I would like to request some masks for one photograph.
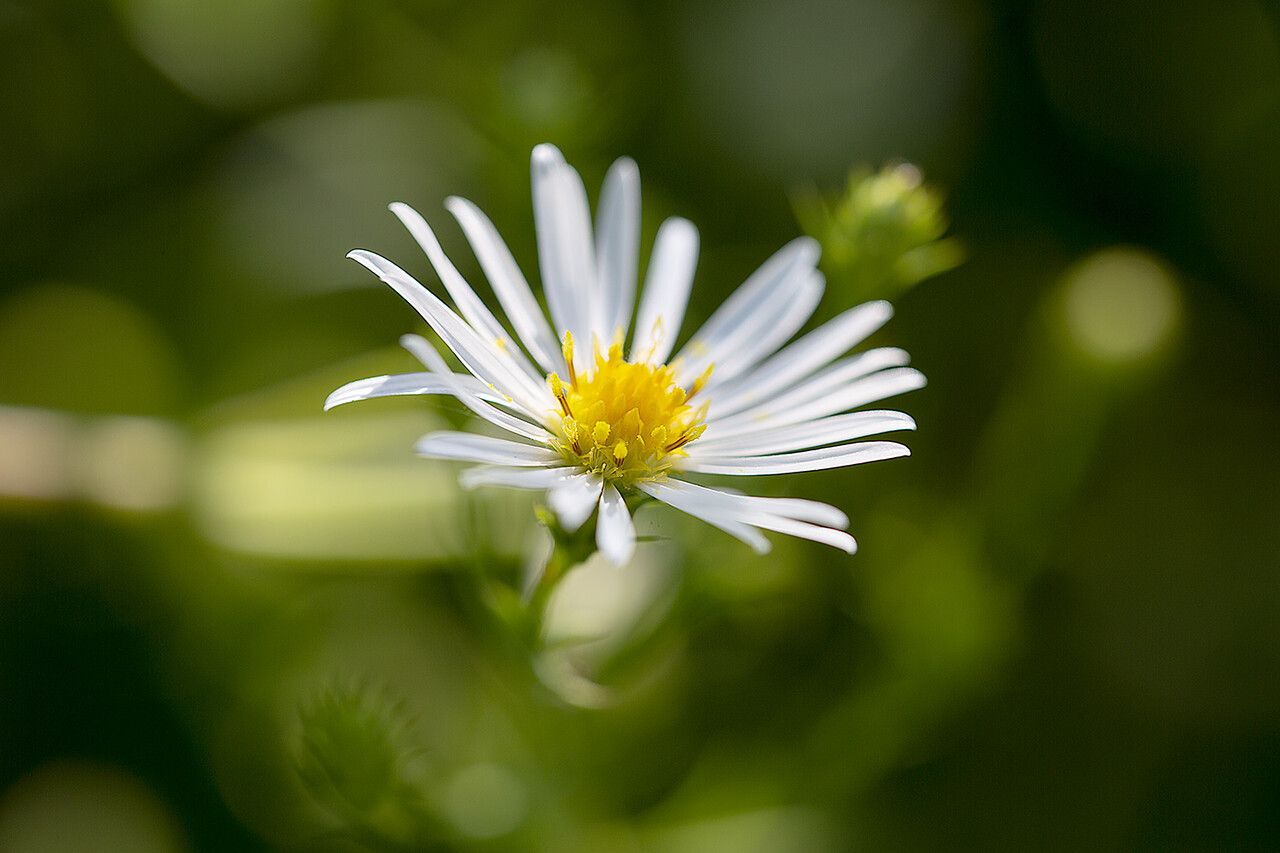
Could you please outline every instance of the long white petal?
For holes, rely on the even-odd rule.
[[[879,371],[826,393],[789,406],[781,404],[782,398],[709,425],[704,437],[720,439],[755,433],[791,424],[815,420],[923,387],[925,383],[924,376],[913,368],[899,367]]]
[[[459,476],[459,481],[463,488],[472,489],[482,486],[499,486],[509,488],[527,490],[547,490],[561,483],[576,473],[576,469],[567,467],[555,468],[527,467],[513,468],[496,465],[484,465],[463,470]]]
[[[622,566],[630,560],[634,553],[636,545],[636,534],[633,522],[624,500],[614,485],[605,483],[600,500],[596,536],[597,547],[609,562],[616,566]]]
[[[541,375],[536,371],[502,326],[448,258],[429,225],[419,213],[408,205],[398,202],[390,205],[390,209],[410,232],[424,251],[463,317],[477,332],[495,342],[499,349],[507,353],[518,367],[526,373],[539,379]]]
[[[630,360],[659,364],[664,363],[674,347],[686,311],[697,262],[699,239],[696,227],[689,221],[676,216],[664,221],[658,231],[640,299]]]
[[[876,441],[848,444],[784,454],[760,456],[690,456],[676,461],[674,468],[699,473],[741,475],[760,475],[803,472],[841,467],[910,455],[909,448],[895,442]]]
[[[762,301],[796,274],[806,276],[814,270],[820,250],[817,242],[809,238],[796,238],[772,256],[759,268],[715,311],[711,317],[693,336],[677,357],[689,364],[689,372],[696,377],[706,365],[705,356],[716,348],[723,339],[739,328],[752,312],[758,310]],[[694,363],[702,364],[701,370],[693,367]]]
[[[787,498],[772,498],[739,494],[701,486],[685,481],[669,479],[659,484],[658,493],[649,492],[662,500],[686,511],[708,520],[712,518],[780,532],[829,544],[852,553],[856,546],[852,537],[838,529],[847,526],[848,520],[844,513],[834,507],[812,501]]]
[[[784,427],[764,429],[759,432],[722,439],[702,437],[686,448],[690,456],[737,454],[746,455],[765,453],[771,454],[844,442],[892,431],[915,429],[915,420],[900,412],[878,410],[847,413]]]
[[[474,413],[493,424],[512,433],[544,443],[552,438],[551,433],[543,426],[513,415],[486,402],[461,383],[454,382],[453,376],[444,360],[427,340],[417,335],[404,335],[401,340],[402,345],[450,386],[450,393]]]
[[[546,447],[537,447],[511,440],[455,431],[440,431],[426,434],[416,444],[415,451],[420,455],[429,457],[517,467],[554,466],[562,463],[562,456]]]
[[[351,382],[333,391],[324,402],[325,411],[340,405],[370,398],[405,395],[452,394],[452,386],[442,377],[426,372],[371,377]],[[478,396],[485,397],[493,401],[501,398],[472,375],[453,374],[455,380]]]
[[[490,220],[476,205],[465,199],[455,196],[447,199],[445,205],[461,226],[495,294],[525,347],[547,374],[564,368],[558,339],[548,323],[542,309],[505,243]]]
[[[544,288],[552,318],[560,333],[570,330],[580,343],[579,349],[583,367],[589,363],[591,338],[590,317],[594,292],[595,264],[589,210],[585,189],[577,172],[565,162],[558,149],[548,144],[540,144],[533,150],[532,161],[534,214],[540,266]]]
[[[888,302],[878,301],[862,304],[846,311],[784,348],[751,373],[717,389],[717,402],[724,411],[737,410],[791,385],[831,362],[855,346],[883,325],[892,315],[892,309]]]
[[[483,338],[437,297],[392,262],[374,253],[363,250],[355,250],[347,255],[376,274],[413,306],[472,373],[504,395],[518,402],[536,417],[556,404],[546,388],[513,363],[509,354],[504,352],[493,341]]]
[[[851,384],[880,370],[905,366],[909,361],[909,354],[898,348],[885,347],[866,351],[841,359],[776,395],[762,400],[759,396],[748,392],[731,397],[715,394],[709,417],[716,422],[730,423],[758,417],[770,411],[791,409]]]
[[[548,493],[548,504],[555,513],[562,527],[569,532],[576,531],[594,512],[600,499],[603,483],[599,476],[586,473],[577,473],[552,486]]]
[[[626,157],[616,160],[606,175],[598,205],[596,221],[596,244],[597,276],[600,298],[596,304],[600,316],[593,320],[593,326],[602,331],[602,343],[608,344],[613,333],[620,328],[625,338],[635,305],[640,228],[641,203],[639,173],[634,161]]]
[[[771,517],[754,523],[765,529],[815,541],[832,546],[851,554],[856,553],[856,539],[844,531],[783,517]]]
[[[831,505],[805,499],[770,497],[741,494],[735,491],[707,487],[681,480],[669,479],[664,482],[671,490],[683,493],[739,514],[744,518],[764,515],[789,518],[818,523],[826,526],[843,528],[848,526],[848,517],[839,509]]]
[[[840,509],[831,505],[816,501],[794,498],[787,498],[746,495],[736,496],[746,508],[778,517],[782,517],[819,524],[828,527],[844,529],[849,525],[848,516]]]
[[[640,482],[636,487],[658,500],[714,526],[745,543],[758,553],[763,554],[771,550],[771,543],[755,528],[739,520],[738,514],[718,504],[710,503],[698,495],[672,488],[673,484],[678,481],[667,480],[655,482]]]
[[[774,353],[809,320],[821,299],[824,288],[824,279],[820,272],[802,266],[793,268],[791,274],[775,288],[761,291],[759,298],[743,315],[738,326],[726,330],[714,340],[703,340],[697,348],[691,349],[686,361],[681,362],[681,379],[687,382],[697,378],[708,366],[715,365],[706,389],[710,391],[721,382],[739,375]]]

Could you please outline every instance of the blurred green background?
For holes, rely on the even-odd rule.
[[[0,4],[0,852],[413,849],[605,851],[1275,850],[1280,838],[1280,5],[1258,2],[852,0],[526,3],[509,0],[3,0]],[[659,537],[625,573],[578,569],[554,603],[553,637],[594,639],[550,645],[530,667],[485,609],[486,577],[515,578],[535,529],[526,495],[456,490],[454,467],[411,457],[414,437],[464,412],[426,399],[377,400],[320,415],[325,394],[353,378],[415,369],[394,340],[421,325],[407,305],[342,255],[369,247],[433,283],[426,261],[384,206],[399,199],[420,208],[473,283],[482,276],[440,203],[456,192],[488,211],[528,273],[536,271],[527,170],[532,145],[555,141],[595,192],[610,161],[628,153],[642,169],[646,241],[665,215],[685,215],[701,228],[703,251],[690,319],[703,319],[752,269],[804,227],[824,241],[829,284],[820,319],[869,296],[894,295],[898,316],[874,341],[907,348],[931,384],[893,404],[918,419],[911,459],[750,484],[751,491],[819,497],[847,509],[862,551],[854,557],[778,536],[769,557],[656,508],[640,518]],[[813,213],[812,199],[845,188],[850,168],[912,161],[940,189],[966,262],[910,290],[850,260],[849,235]],[[892,220],[868,245],[892,244]]]

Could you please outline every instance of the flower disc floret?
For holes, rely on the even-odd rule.
[[[555,445],[571,464],[579,465],[612,482],[627,485],[660,477],[675,459],[685,455],[684,447],[703,433],[707,407],[690,405],[690,399],[705,383],[711,369],[688,389],[678,384],[673,366],[626,361],[621,344],[616,342],[604,353],[597,347],[591,373],[581,377],[570,367],[568,383],[554,372],[548,376],[548,386],[561,408],[550,418],[558,434]],[[573,337],[567,334],[564,347],[567,364],[573,365]]]

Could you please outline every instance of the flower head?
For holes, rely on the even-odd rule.
[[[859,304],[793,341],[818,305],[824,287],[815,240],[800,237],[774,254],[675,352],[699,251],[697,230],[684,218],[667,219],[658,232],[637,305],[640,206],[638,169],[630,159],[620,159],[609,169],[593,228],[584,184],[554,146],[539,145],[532,155],[534,215],[543,288],[548,310],[545,314],[495,227],[476,206],[456,196],[445,202],[468,238],[512,329],[500,323],[445,255],[429,226],[416,211],[398,202],[390,207],[422,246],[456,307],[452,308],[387,259],[361,249],[349,253],[412,304],[467,370],[455,374],[427,339],[407,335],[401,342],[428,368],[426,372],[369,378],[348,384],[330,395],[325,408],[375,396],[447,393],[512,438],[448,431],[427,434],[416,445],[420,455],[479,463],[461,473],[464,486],[495,485],[543,491],[565,530],[577,530],[597,511],[596,546],[615,564],[631,558],[636,535],[625,496],[644,494],[711,523],[764,553],[770,545],[761,530],[776,531],[854,550],[845,515],[833,506],[807,500],[750,496],[694,484],[687,474],[763,475],[818,470],[907,455],[907,447],[892,441],[857,441],[878,434],[915,427],[908,415],[891,411],[850,411],[925,384],[903,350],[887,347],[846,355],[892,316],[887,302]]]

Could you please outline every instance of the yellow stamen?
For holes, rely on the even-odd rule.
[[[576,388],[578,384],[573,355],[574,351],[574,345],[572,333],[566,330],[564,337],[562,347],[562,351],[567,367],[571,386]]]
[[[676,383],[678,366],[626,361],[623,351],[622,334],[615,334],[607,352],[596,342],[593,369],[580,375],[572,369],[573,338],[566,333],[563,348],[567,367],[571,370],[568,383],[555,374],[548,376],[548,386],[559,403],[560,451],[569,461],[620,485],[660,478],[675,458],[684,455],[682,448],[702,435],[708,405],[690,406],[687,398],[705,386],[710,370],[686,389]]]
[[[562,381],[557,374],[553,373],[548,376],[548,385],[551,392],[560,404],[562,410],[565,416],[571,417],[572,414]]]
[[[691,398],[704,388],[710,378],[714,365],[711,365],[695,380],[688,390],[686,400]]]
[[[670,444],[665,448],[667,452],[672,452],[681,448],[690,442],[695,440],[702,435],[706,428],[706,424],[697,424],[689,429],[676,440]]]
[[[581,454],[582,452],[579,442],[579,429],[576,420],[571,417],[567,416],[562,419],[562,427],[566,438],[576,453]]]

